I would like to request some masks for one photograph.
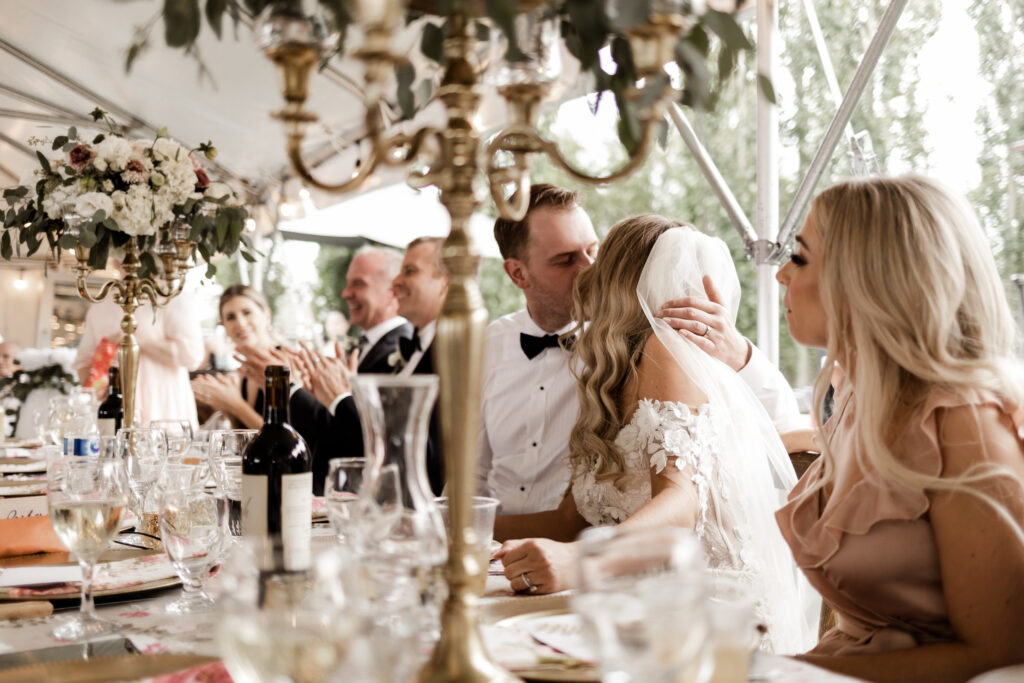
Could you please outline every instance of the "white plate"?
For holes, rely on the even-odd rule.
[[[6,458],[0,458],[0,474],[9,473],[46,472],[46,460],[39,460],[23,458]]]

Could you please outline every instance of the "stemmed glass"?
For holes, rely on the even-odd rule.
[[[381,541],[392,532],[402,517],[401,485],[397,465],[381,466],[375,474],[366,470],[367,458],[337,458],[330,461],[328,474],[325,483],[324,494],[330,521],[340,541],[358,554],[365,550],[366,544]]]
[[[204,583],[214,565],[220,560],[225,534],[225,502],[202,488],[193,473],[187,472],[185,468],[196,470],[195,465],[174,466],[168,483],[175,488],[160,492],[160,528],[163,545],[183,585],[183,596],[166,606],[167,612],[179,614],[206,611],[213,607],[215,601],[204,591]],[[176,476],[180,471],[183,476]]]
[[[147,498],[150,491],[159,478],[166,460],[167,447],[164,435],[160,430],[149,428],[125,428],[118,431],[116,447],[117,452],[124,464],[129,484],[133,494],[133,508],[145,533],[154,533],[156,529],[149,529],[145,519]]]
[[[237,536],[241,535],[242,458],[247,447],[258,434],[258,430],[216,430],[210,433],[209,457],[211,470],[215,484],[222,498],[226,499],[229,507],[229,529],[232,535]]]
[[[49,460],[47,474],[47,495],[50,518],[57,536],[79,563],[82,571],[81,603],[79,616],[58,626],[52,634],[61,640],[80,641],[116,631],[121,627],[113,622],[101,619],[96,614],[91,590],[95,565],[99,558],[119,529],[128,500],[123,465],[116,460],[91,456],[58,456]]]
[[[190,422],[186,420],[167,420],[154,420],[150,422],[150,427],[162,431],[166,438],[169,460],[181,462],[193,439],[193,430]]]

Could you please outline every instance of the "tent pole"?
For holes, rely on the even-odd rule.
[[[770,244],[778,226],[779,210],[779,178],[778,161],[779,131],[777,106],[766,97],[762,89],[758,88],[757,99],[757,158],[756,162],[757,202],[757,232],[759,238],[754,254],[757,265],[757,345],[774,364],[778,365],[779,359],[778,283],[775,279],[775,266],[758,253]],[[776,73],[778,8],[775,0],[757,0],[756,10],[757,30],[757,74],[773,81]]]
[[[749,255],[752,251],[757,235],[740,205],[705,148],[701,143],[688,119],[677,104],[673,103],[668,109],[668,115],[676,127],[704,175],[719,199],[727,214],[740,234]]]
[[[780,245],[785,245],[788,241],[807,205],[810,201],[815,188],[850,118],[862,92],[892,34],[908,0],[892,0],[888,6],[842,101],[806,174],[797,191],[790,209],[783,222],[776,241]],[[782,252],[781,248],[774,256],[776,261],[781,260]]]

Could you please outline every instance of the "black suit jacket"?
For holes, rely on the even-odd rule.
[[[313,469],[314,491],[315,495],[322,495],[330,459],[342,457],[364,457],[364,448],[361,428],[353,399],[349,396],[340,402],[334,415],[308,391],[300,388],[292,394],[290,401],[291,424],[307,442],[314,455]],[[387,357],[398,347],[398,339],[402,337],[411,338],[414,327],[407,322],[386,333],[365,355],[357,367],[360,374],[375,373],[391,374],[392,368],[387,363]]]

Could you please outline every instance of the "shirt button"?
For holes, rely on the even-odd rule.
[[[532,446],[535,447],[537,447],[537,442],[532,442]]]
[[[542,392],[544,390],[544,386],[541,386],[539,387]]]
[[[525,492],[525,487],[523,486],[521,486],[520,489],[521,492]]]

